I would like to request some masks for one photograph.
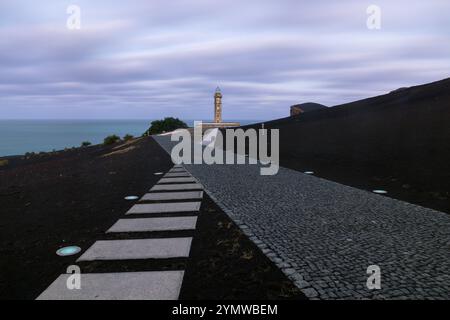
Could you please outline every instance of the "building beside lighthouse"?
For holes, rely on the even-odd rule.
[[[237,122],[222,122],[222,95],[221,91],[219,87],[217,87],[214,94],[214,117],[213,122],[207,122],[202,124],[204,129],[213,128],[220,128],[235,127],[239,127],[241,123]]]

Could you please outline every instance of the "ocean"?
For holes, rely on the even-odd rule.
[[[0,156],[21,155],[27,152],[44,152],[79,146],[84,141],[88,141],[94,144],[102,143],[104,138],[109,135],[115,134],[121,137],[127,134],[138,136],[142,135],[149,127],[152,120],[0,120]],[[252,123],[261,122],[258,120],[228,120],[231,121],[238,121],[243,125]],[[189,126],[193,126],[193,120],[184,120]]]

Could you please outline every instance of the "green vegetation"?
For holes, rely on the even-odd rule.
[[[123,138],[124,141],[128,141],[134,138],[134,136],[129,134],[126,134]]]
[[[110,135],[105,138],[103,143],[105,144],[103,145],[110,145],[115,143],[119,141],[120,141],[120,137],[119,137],[116,135]]]
[[[186,128],[188,127],[186,123],[182,121],[177,118],[169,117],[167,117],[162,120],[158,120],[151,122],[151,126],[150,127],[144,134],[145,135],[150,135],[173,131],[180,128]]]
[[[87,147],[91,145],[92,143],[88,141],[84,141],[81,143],[81,147]]]
[[[9,161],[6,159],[0,159],[0,167],[8,165]]]

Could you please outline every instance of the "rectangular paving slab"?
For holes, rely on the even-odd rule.
[[[170,172],[166,174],[165,173],[164,177],[191,177],[191,175],[187,172]]]
[[[201,185],[198,183],[189,183],[187,184],[166,184],[156,185],[149,190],[152,191],[167,191],[186,190],[192,190],[203,189]]]
[[[184,230],[192,230],[196,228],[197,217],[193,216],[187,217],[173,217],[151,218],[123,219],[121,219],[114,224],[106,233],[121,232],[146,232],[161,231]]]
[[[153,201],[172,200],[176,200],[197,199],[202,199],[203,195],[203,191],[187,191],[185,192],[169,192],[149,193],[145,194],[140,200],[141,201]]]
[[[161,203],[141,204],[137,204],[132,207],[126,214],[138,214],[157,213],[161,213],[184,212],[188,212],[199,211],[201,203],[197,201],[195,202],[181,202]]]
[[[184,274],[184,271],[152,271],[150,272],[132,272],[110,273],[91,273],[81,274],[81,289],[67,289],[67,281],[71,274],[61,274],[36,300],[174,300],[178,299],[181,286]]]
[[[77,261],[113,260],[151,259],[160,259],[180,257],[188,257],[192,240],[191,236],[186,238],[169,238],[118,240],[101,240],[94,243]]]
[[[192,182],[196,182],[196,179],[192,177],[180,177],[176,178],[163,178],[158,181],[158,184],[165,183],[183,183]]]
[[[170,170],[166,173],[189,173],[189,172],[183,169],[173,169],[171,170]]]

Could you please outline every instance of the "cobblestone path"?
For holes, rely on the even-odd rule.
[[[324,299],[352,299],[356,298],[383,299],[450,299],[450,215],[336,183],[281,167],[278,174],[273,176],[260,176],[259,165],[185,165],[186,169],[196,177],[210,195],[231,217],[261,249],[264,253],[284,271],[308,297]],[[381,271],[381,289],[368,290],[366,283],[369,276],[366,269],[371,265],[378,265]],[[170,136],[155,138],[166,150],[170,150]]]

